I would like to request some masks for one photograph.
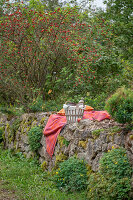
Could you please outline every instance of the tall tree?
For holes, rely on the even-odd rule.
[[[119,47],[121,51],[120,51],[123,58],[131,60],[131,59],[133,52],[132,48],[133,46],[132,34],[133,32],[133,1],[131,0],[107,0],[103,2],[107,5],[107,7],[105,15],[106,19],[108,19],[112,21],[113,24],[114,22],[114,31],[116,35],[116,39],[114,40],[116,45],[117,46]]]

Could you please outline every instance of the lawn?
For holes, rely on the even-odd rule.
[[[84,191],[82,192],[66,193],[57,189],[53,181],[52,180],[52,176],[47,173],[48,172],[43,172],[40,166],[36,160],[32,159],[25,159],[23,155],[19,153],[13,155],[10,150],[3,150],[0,146],[0,189],[1,197],[2,195],[8,199],[22,200],[26,199],[27,200],[76,200],[84,200],[86,199],[86,195]]]

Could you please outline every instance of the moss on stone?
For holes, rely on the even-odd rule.
[[[5,142],[5,132],[3,132],[2,137]]]
[[[4,136],[3,138],[4,134],[4,127],[2,127],[4,126],[0,127],[0,143],[4,140]]]
[[[111,142],[109,141],[114,142],[114,136],[118,133],[116,132],[112,132],[114,131],[110,132],[109,132],[107,136],[107,142]]]
[[[16,133],[20,126],[22,121],[20,118],[16,118],[13,122],[11,126],[10,125],[11,134],[15,140],[15,137]]]
[[[8,142],[10,145],[13,140],[13,134],[12,136],[11,131],[10,124],[8,123],[6,123],[6,130],[8,134],[7,133],[8,140]]]
[[[17,141],[15,139],[13,147],[15,150],[16,148]]]
[[[115,126],[109,129],[111,133],[119,133],[122,129],[122,128],[118,126]]]
[[[99,134],[105,130],[103,129],[96,129],[98,130],[94,130],[92,133],[92,137],[95,139],[96,139],[101,135]]]
[[[68,141],[62,136],[58,136],[58,141],[61,149],[64,145],[65,146],[67,147],[69,145],[70,141]]]
[[[29,116],[29,118],[23,119],[21,123],[21,133],[25,135],[26,134],[27,134],[30,129],[35,126],[36,126],[37,122],[37,118],[34,116]],[[25,130],[26,128],[26,132]]]
[[[122,128],[117,126],[115,126],[106,130],[108,132],[107,137],[107,142],[111,142],[109,141],[114,142],[114,137],[116,134],[121,132]]]
[[[86,164],[87,172],[87,173],[88,178],[93,172],[93,171],[90,165]]]
[[[45,160],[41,165],[41,167],[43,171],[47,170],[47,162]]]
[[[21,152],[22,153],[21,149],[14,149],[15,154],[16,153],[20,153]]]
[[[32,122],[30,126],[31,128],[35,126],[37,126],[37,121],[36,120]]]
[[[46,118],[47,117],[43,117],[40,122],[42,124],[44,124],[44,122]]]
[[[107,136],[107,142],[111,142],[109,141],[114,142],[114,137],[116,133],[109,133]]]
[[[60,162],[62,162],[66,160],[67,158],[66,154],[65,156],[62,152],[60,153],[56,156],[55,164],[55,168],[57,168]]]
[[[28,132],[31,128],[31,124],[30,126],[26,120],[25,122],[21,124],[21,134],[24,134],[24,136],[27,132],[28,134]],[[26,129],[26,131],[23,130]]]
[[[63,140],[64,142],[64,137],[62,136],[58,136],[58,141],[61,149],[64,145]]]
[[[130,140],[133,140],[133,135],[130,135]]]
[[[7,135],[8,139],[8,143],[11,144],[11,142],[14,142],[15,140],[16,133],[19,127],[20,127],[21,121],[19,118],[15,119],[13,123],[12,124],[11,126],[9,123],[6,123],[6,130],[8,134]]]
[[[10,128],[10,125],[7,121],[6,126],[7,132]]]
[[[84,148],[82,149],[86,149],[88,141],[88,139],[84,140],[86,141],[81,140],[83,141],[79,141],[78,146]]]

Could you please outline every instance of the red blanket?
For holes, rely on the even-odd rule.
[[[46,137],[46,147],[48,154],[52,157],[57,139],[57,137],[60,132],[62,128],[66,123],[66,116],[56,115],[58,114],[54,114],[50,116],[48,121],[45,127],[43,132]],[[97,120],[100,121],[106,119],[110,119],[110,115],[105,111],[84,111],[83,119]]]

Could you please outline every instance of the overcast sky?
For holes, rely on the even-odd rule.
[[[100,7],[104,9],[106,8],[104,7],[106,7],[103,3],[104,0],[94,0],[93,5],[97,5],[95,6]],[[15,0],[10,0],[8,1],[13,2]],[[2,0],[0,0],[0,1],[1,1]],[[66,1],[67,1],[68,0],[66,0]]]
[[[94,0],[94,3],[92,3],[98,7],[105,8],[105,5],[103,3],[104,0]]]

